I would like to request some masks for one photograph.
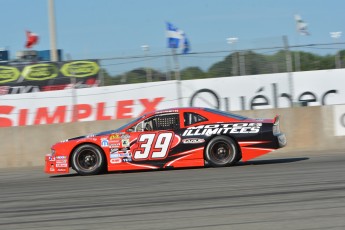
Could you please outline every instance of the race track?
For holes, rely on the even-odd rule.
[[[268,230],[273,229],[345,229],[345,152],[325,152],[317,154],[297,153],[276,155],[272,153],[266,156],[238,166],[222,168],[209,168],[105,174],[97,176],[83,177],[73,174],[49,177],[43,173],[41,168],[33,168],[0,170],[0,230],[15,229],[158,229],[229,229],[233,230],[260,229]]]

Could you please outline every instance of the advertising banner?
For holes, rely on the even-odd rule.
[[[181,101],[183,107],[191,106],[216,108],[228,111],[249,110],[290,107],[294,103],[303,102],[304,106],[311,106],[345,104],[345,69],[329,70],[300,72],[289,75],[285,73],[249,76],[214,78],[183,81],[179,83],[175,81],[167,81],[80,89],[71,89],[60,91],[40,92],[27,94],[7,95],[0,96],[0,127],[4,127],[61,123],[78,121],[111,120],[126,118],[135,118],[142,114],[153,110],[170,108],[179,106]],[[35,79],[36,75],[13,69],[8,69],[7,80],[23,72],[26,78]],[[76,75],[76,71],[71,66],[60,67],[59,72],[69,77],[73,71]],[[178,87],[181,87],[182,95],[178,95]],[[83,76],[84,72],[80,70],[79,74]],[[51,77],[47,73],[46,78]],[[55,78],[45,79],[48,81]]]
[[[184,106],[190,106],[211,107],[229,111],[247,110],[291,107],[293,103],[298,105],[309,106],[340,104],[345,104],[345,69],[338,69],[336,70],[329,70],[313,71],[297,72],[290,74],[284,73],[234,77],[216,78],[212,78],[201,80],[194,80],[182,81],[182,89],[184,101]]]
[[[289,88],[288,79],[286,74],[276,74],[276,75],[231,77],[221,78],[213,78],[195,81],[191,80],[185,81],[182,82],[182,87],[184,102],[184,106],[210,107],[228,111],[263,109],[278,107],[289,107]]]
[[[113,86],[79,89],[71,89],[65,90],[35,93],[12,95],[4,95],[0,96],[0,127],[4,127],[34,125],[87,121],[100,120],[112,120],[129,118],[133,118],[150,111],[177,106],[176,93],[176,84],[173,80],[169,82],[160,82]]]
[[[13,63],[0,64],[0,95],[9,94],[16,94],[59,90],[71,88],[71,84],[75,83],[76,88],[82,88],[98,86],[99,65],[97,60],[80,60],[82,61],[60,62],[56,63],[50,62],[30,63],[30,64],[11,62]]]

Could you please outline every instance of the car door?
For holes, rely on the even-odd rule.
[[[173,159],[171,155],[171,149],[177,145],[180,141],[179,136],[176,136],[174,131],[180,128],[179,119],[179,113],[164,113],[154,115],[140,122],[133,127],[133,131],[131,132],[131,136],[136,138],[131,146],[131,150],[133,163],[143,165],[160,168],[164,167],[166,163]]]

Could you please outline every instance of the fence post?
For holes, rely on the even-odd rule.
[[[182,107],[182,98],[181,83],[181,79],[178,58],[176,53],[176,49],[174,48],[172,48],[172,52],[175,64],[175,77],[177,89],[177,93],[178,105],[180,107]]]

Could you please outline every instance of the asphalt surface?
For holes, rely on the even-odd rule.
[[[253,229],[345,229],[345,152],[324,152],[319,154],[295,153],[276,156],[272,153],[247,163],[232,167],[220,168],[208,168],[120,173],[112,173],[103,175],[84,177],[73,174],[50,177],[44,174],[42,168],[32,168],[0,170],[0,230],[19,229],[161,229],[223,229],[240,230]]]

